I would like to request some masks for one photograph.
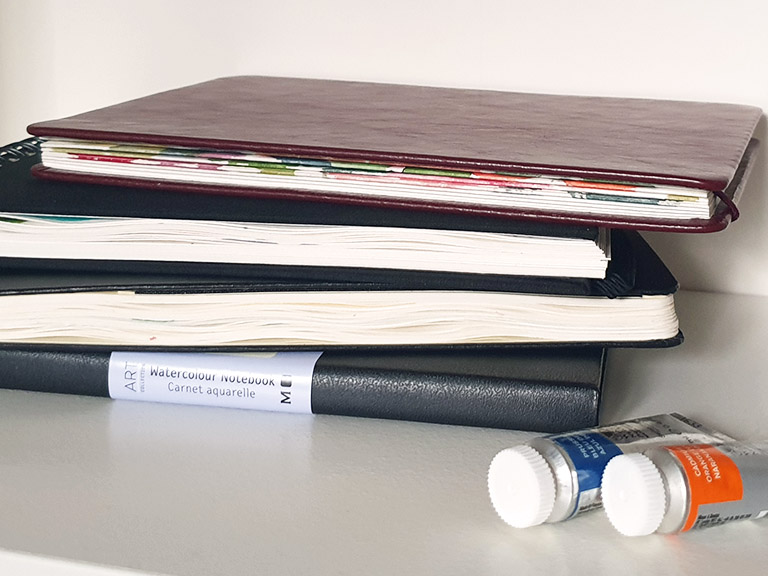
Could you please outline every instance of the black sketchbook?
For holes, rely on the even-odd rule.
[[[329,414],[548,432],[555,432],[597,425],[605,357],[604,350],[595,346],[506,350],[439,351],[421,350],[355,352],[325,351],[317,361],[312,379],[312,413]],[[75,352],[11,348],[0,348],[0,388],[108,397],[107,380],[110,352],[92,350]]]

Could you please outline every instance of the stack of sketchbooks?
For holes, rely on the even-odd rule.
[[[668,347],[683,341],[672,299],[678,283],[637,231],[713,232],[738,217],[737,204],[754,156],[759,109],[741,105],[527,94],[304,79],[231,77],[190,86],[70,117],[29,126],[32,139],[4,148],[0,180],[0,374],[5,387],[157,400],[293,410],[556,432],[597,422],[606,348],[621,346]],[[261,405],[255,397],[266,390],[274,398]]]

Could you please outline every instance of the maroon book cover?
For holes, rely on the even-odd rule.
[[[245,150],[269,155],[381,163],[430,168],[530,174],[539,176],[693,188],[714,194],[717,203],[708,218],[667,220],[651,217],[559,212],[546,207],[507,208],[470,202],[457,204],[426,201],[411,197],[357,196],[340,190],[308,193],[316,201],[375,204],[422,210],[453,211],[522,219],[671,231],[712,231],[721,229],[738,216],[737,201],[748,172],[756,141],[752,137],[762,113],[759,108],[732,104],[536,94],[323,80],[245,76],[223,78],[153,95],[67,118],[32,124],[29,133],[46,138],[60,138],[228,150]],[[151,180],[151,186],[185,191],[307,198],[307,190]],[[36,174],[53,179],[149,186],[146,179],[74,172],[42,166]]]

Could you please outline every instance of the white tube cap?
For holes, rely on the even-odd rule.
[[[666,512],[667,502],[666,490],[659,469],[649,458],[641,453],[618,455],[610,460],[604,471],[601,486],[601,492],[604,509],[612,525],[622,534],[628,536],[639,536],[651,534],[658,529]]]
[[[491,501],[498,515],[508,524],[514,527],[521,528],[538,525],[546,521],[553,509],[556,493],[555,480],[549,464],[538,451],[528,445],[520,445],[500,451],[493,459],[488,470],[488,488]]]

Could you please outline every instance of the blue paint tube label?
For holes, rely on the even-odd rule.
[[[572,462],[577,476],[578,489],[576,507],[574,513],[578,511],[584,511],[599,505],[599,490],[603,472],[608,462],[614,457],[622,453],[620,447],[600,433],[592,432],[577,433],[551,438],[554,442],[564,450]]]

